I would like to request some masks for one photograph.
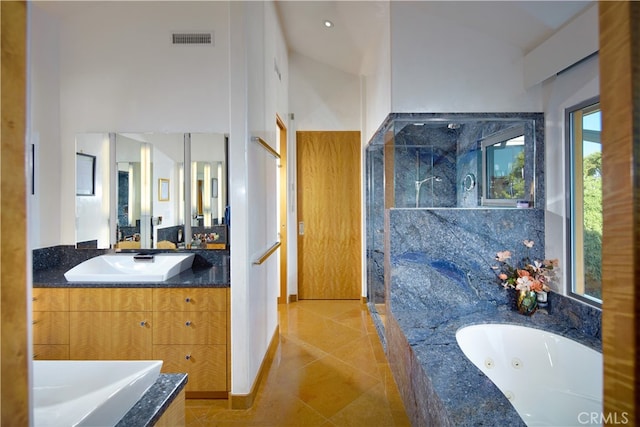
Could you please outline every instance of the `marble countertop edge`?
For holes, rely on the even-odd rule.
[[[151,427],[159,420],[166,410],[186,385],[188,381],[187,374],[160,374],[157,380],[129,411],[124,416],[114,427]]]

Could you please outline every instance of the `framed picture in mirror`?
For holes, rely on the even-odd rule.
[[[169,201],[170,199],[170,180],[168,179],[161,178],[159,179],[158,188],[158,200],[161,201]]]
[[[95,180],[96,160],[95,156],[82,153],[76,153],[76,196],[95,196]]]

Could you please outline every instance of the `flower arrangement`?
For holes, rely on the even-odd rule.
[[[502,265],[491,267],[495,270],[500,270],[498,276],[504,288],[513,288],[520,291],[533,291],[539,294],[551,291],[549,285],[555,278],[556,270],[559,265],[558,259],[540,261],[536,260],[531,261],[528,255],[528,250],[534,246],[534,242],[530,240],[524,240],[523,243],[527,250],[527,256],[522,259],[521,265],[510,265],[509,260],[513,258],[511,252],[507,250],[503,251],[497,253],[495,259]]]

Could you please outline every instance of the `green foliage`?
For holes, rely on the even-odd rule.
[[[523,177],[523,173],[525,158],[523,150],[517,154],[510,172],[506,177],[502,178],[502,182],[498,185],[499,178],[495,178],[492,198],[505,199],[520,199],[525,197],[525,181]]]
[[[584,246],[584,267],[585,293],[597,298],[601,298],[602,264],[602,189],[601,156],[601,152],[595,152],[585,158],[583,164],[583,204],[584,226],[583,242]]]
[[[601,152],[597,151],[592,153],[586,157],[583,161],[583,173],[585,177],[602,177],[602,165]]]

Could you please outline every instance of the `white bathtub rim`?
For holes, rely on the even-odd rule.
[[[559,371],[554,372],[553,362],[549,367],[539,366],[537,362],[541,358],[534,358],[532,371],[530,358],[543,348],[530,348],[531,341],[525,343],[523,347],[517,346],[509,346],[510,340],[503,341],[502,330],[493,337],[489,334],[469,337],[467,342],[460,342],[459,331],[475,329],[483,332],[483,327],[495,327],[511,332],[523,329],[530,333],[539,334],[550,361],[561,354],[565,356],[576,350],[585,351],[581,364],[586,361],[599,363],[591,366],[595,371],[602,370],[602,352],[592,346],[588,337],[582,341],[555,331],[527,324],[507,322],[501,322],[483,322],[461,325],[454,333],[455,342],[466,363],[470,364],[488,378],[500,392],[501,397],[510,402],[527,425],[558,425],[558,420],[562,419],[562,425],[577,425],[573,417],[584,407],[594,412],[602,413],[602,390],[597,391],[599,374],[589,377],[596,381],[581,384],[584,389],[573,383],[563,383],[565,371],[570,376],[572,369],[578,365],[560,362]],[[531,372],[540,372],[536,368],[543,368],[550,377],[537,385],[538,389],[534,390],[528,384],[524,390],[521,376]],[[543,405],[544,411],[538,412],[538,404],[527,398],[523,401],[523,397],[533,395],[554,396],[553,404]],[[514,355],[525,363],[518,365],[519,369],[515,369],[508,363],[514,359]],[[548,411],[553,407],[563,407],[561,412]],[[577,378],[587,378],[580,374],[572,373]],[[487,361],[491,362],[492,366],[486,365]]]
[[[575,333],[567,332],[567,328],[557,329],[559,330],[545,328],[543,325],[515,322],[505,321],[480,321],[476,322],[465,323],[457,327],[453,335],[456,345],[457,345],[456,335],[459,331],[465,328],[474,326],[491,325],[499,325],[519,327],[536,330],[540,332],[549,333],[574,342],[602,354],[601,341],[594,337],[589,336],[585,333]]]
[[[133,361],[111,360],[65,360],[61,361],[33,361],[43,367],[47,364],[63,366],[78,363],[103,368],[113,362],[141,366],[139,369],[121,378],[78,396],[67,400],[45,405],[37,406],[37,393],[36,388],[42,387],[36,378],[36,369],[34,364],[34,427],[80,426],[115,425],[136,403],[139,399],[155,382],[160,372],[163,362],[162,360],[137,360]],[[126,392],[132,393],[126,396]]]

